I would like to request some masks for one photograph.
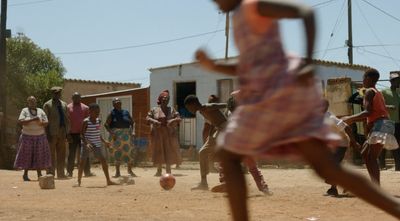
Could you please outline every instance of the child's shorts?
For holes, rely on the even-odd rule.
[[[95,146],[91,149],[93,149],[93,151],[87,147],[83,144],[82,143],[81,154],[81,158],[85,158],[89,157],[90,153],[92,152],[94,156],[94,157],[99,158],[105,158],[105,157],[102,150],[103,149],[102,146]]]
[[[369,144],[382,144],[385,149],[391,150],[396,149],[399,147],[395,137],[394,138],[395,127],[394,122],[389,120],[384,119],[380,119],[376,121],[375,121],[371,131],[368,137],[367,142]]]

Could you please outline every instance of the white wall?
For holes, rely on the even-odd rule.
[[[196,82],[196,94],[202,104],[206,102],[210,94],[217,94],[217,80],[222,79],[228,79],[232,77],[215,73],[208,72],[202,69],[196,64],[186,64],[161,68],[151,69],[150,80],[150,107],[157,106],[156,102],[157,98],[161,91],[167,89],[170,91],[171,103],[169,103],[175,107],[175,91],[174,84],[177,82]],[[353,81],[358,81],[362,80],[363,72],[365,71],[331,65],[322,65],[318,64],[316,67],[316,72],[321,80],[324,80],[325,84],[329,78],[345,77],[346,76],[352,78]],[[202,138],[201,134],[204,120],[198,113],[196,116],[196,144],[198,148],[202,146]]]
[[[150,79],[150,106],[152,107],[156,106],[158,96],[162,91],[166,89],[170,91],[170,98],[171,96],[170,105],[176,107],[175,100],[175,82],[196,82],[196,95],[199,99],[201,103],[206,103],[209,95],[218,93],[217,88],[217,80],[224,79],[232,79],[232,77],[225,75],[215,73],[211,73],[203,70],[196,64],[187,64],[180,66],[176,66],[154,69],[151,70]],[[202,144],[202,131],[204,120],[198,112],[196,115],[196,146],[199,148]]]
[[[321,80],[324,80],[326,86],[326,84],[328,79],[332,78],[345,77],[349,77],[354,81],[362,81],[363,76],[364,72],[363,70],[359,70],[331,65],[327,66],[323,65],[316,65],[316,72]]]

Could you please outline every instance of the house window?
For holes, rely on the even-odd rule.
[[[177,107],[177,110],[182,118],[195,118],[195,115],[191,113],[185,108],[184,103],[184,99],[189,95],[196,95],[196,82],[177,82],[175,86],[176,91],[175,96],[176,94],[176,101],[175,103]]]
[[[226,102],[230,96],[230,94],[233,90],[233,80],[231,79],[220,79],[222,80],[217,80],[217,84],[218,96],[219,97],[221,102]]]

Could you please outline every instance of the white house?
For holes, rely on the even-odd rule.
[[[150,68],[150,106],[156,106],[157,99],[160,92],[166,89],[170,91],[170,104],[178,110],[184,119],[180,126],[180,139],[181,145],[201,147],[202,143],[202,128],[205,120],[198,114],[194,117],[187,113],[183,106],[183,102],[186,96],[190,94],[194,94],[199,98],[200,102],[205,103],[209,95],[214,94],[220,97],[221,101],[226,101],[230,93],[237,88],[237,78],[221,74],[212,73],[200,68],[196,61],[191,63],[180,64],[162,67]],[[369,67],[360,65],[351,65],[344,63],[333,62],[329,61],[315,60],[315,68],[321,82],[321,87],[324,89],[328,79],[342,77],[348,77],[355,81],[361,81],[364,71]],[[230,58],[227,60],[218,60],[218,62],[235,62],[238,58]]]

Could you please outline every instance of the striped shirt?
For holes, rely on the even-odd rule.
[[[101,122],[99,118],[96,118],[96,122],[95,123],[91,122],[89,118],[85,118],[84,121],[85,122],[87,123],[87,127],[85,132],[84,135],[86,139],[88,142],[96,147],[101,147],[102,142],[101,140],[100,125]]]

